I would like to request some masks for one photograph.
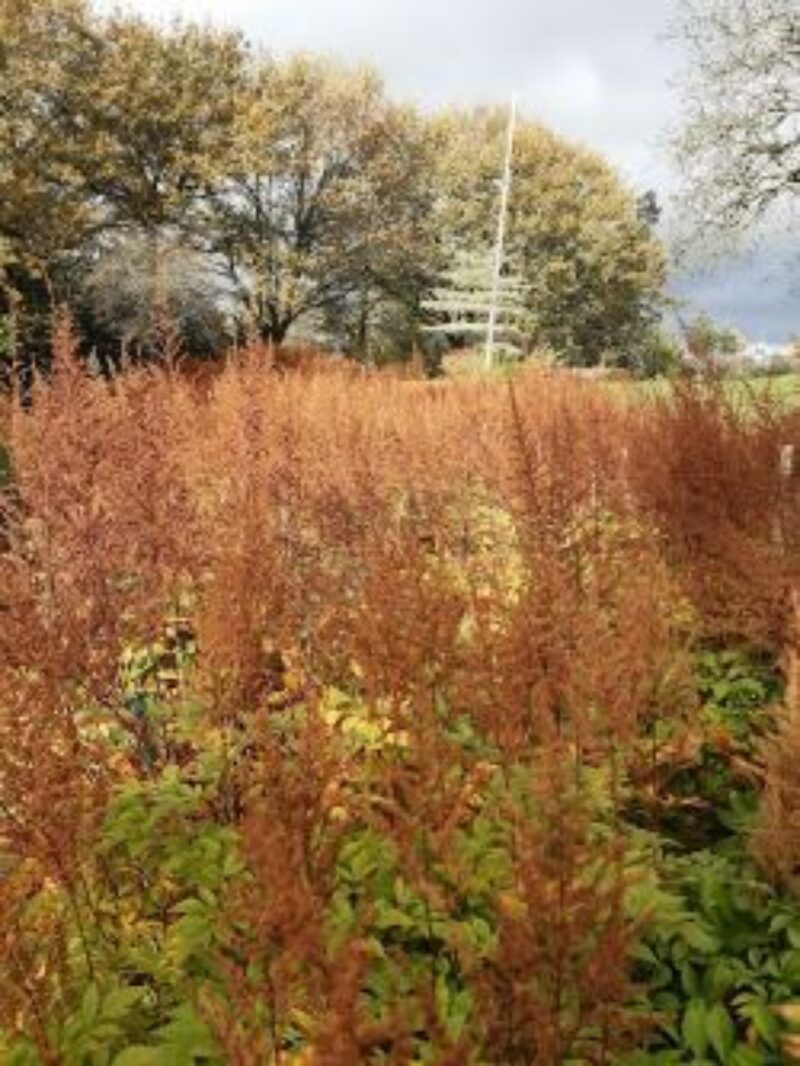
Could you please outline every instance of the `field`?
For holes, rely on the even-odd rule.
[[[679,383],[638,403],[619,403],[618,391],[549,371],[433,383],[337,370],[277,373],[257,349],[205,382],[170,372],[131,372],[106,385],[82,373],[65,327],[56,340],[56,372],[27,410],[10,411],[0,585],[0,1061],[15,1066],[148,1066],[425,1064],[720,1064],[777,1066],[800,1054],[800,538],[800,480],[779,457],[800,440],[800,409],[766,393],[746,405],[724,385]]]
[[[750,406],[764,400],[777,405],[796,406],[800,405],[800,375],[792,373],[772,377],[768,376],[734,379],[725,382],[724,388],[729,397],[735,402]],[[637,392],[644,393],[645,397],[662,396],[671,388],[669,380],[661,378],[654,382],[638,383],[633,386]],[[615,387],[619,388],[622,383],[617,383]]]
[[[727,398],[750,407],[764,400],[777,406],[800,406],[800,374],[794,372],[770,375],[723,378],[722,386]],[[598,386],[621,398],[637,401],[663,398],[673,391],[675,379],[665,376],[644,380],[623,376],[619,377],[598,375],[592,378],[591,371],[588,378]],[[481,351],[464,355],[460,353],[445,358],[445,368],[448,375],[456,378],[486,376],[485,356]],[[502,379],[517,372],[517,368],[500,365],[488,373]]]

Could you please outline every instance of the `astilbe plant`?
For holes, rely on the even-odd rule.
[[[758,820],[753,837],[753,848],[757,859],[777,882],[796,896],[800,894],[800,657],[798,650],[800,611],[800,597],[796,592],[793,599],[794,611],[794,626],[791,640],[785,653],[787,684],[784,704],[777,717],[775,734],[763,745],[764,787]]]
[[[543,746],[534,766],[516,780],[504,804],[513,869],[512,887],[501,896],[498,945],[477,979],[484,1053],[489,1061],[507,1063],[608,1062],[631,1038],[633,1021],[624,1006],[630,991],[624,962],[636,932],[626,916],[624,902],[626,883],[621,871],[621,841],[596,836],[596,814],[575,771],[574,754],[556,745]]]
[[[718,396],[682,391],[647,417],[589,385],[544,372],[521,372],[510,385],[488,381],[433,383],[350,373],[288,370],[261,348],[239,354],[200,386],[177,365],[96,382],[77,363],[67,322],[60,323],[52,377],[11,420],[14,484],[4,495],[7,546],[0,557],[0,906],[4,947],[0,968],[0,1034],[28,1039],[43,1062],[70,1061],[64,1042],[86,985],[127,989],[138,1003],[116,1026],[113,1047],[150,1046],[189,1025],[205,1055],[234,1063],[512,1063],[607,1062],[640,1039],[647,1020],[634,1012],[631,958],[644,918],[629,914],[634,873],[626,818],[632,781],[657,791],[660,736],[674,736],[692,713],[687,650],[697,631],[775,642],[785,628],[784,593],[796,568],[794,483],[771,472],[773,453],[797,428],[791,416],[766,408],[748,420]],[[792,811],[789,718],[782,747],[770,755],[760,852],[771,863]]]
[[[779,649],[787,633],[789,592],[797,576],[798,556],[796,534],[800,501],[796,476],[787,476],[780,459],[785,449],[800,443],[797,413],[782,408],[778,400],[767,395],[736,396],[720,380],[681,383],[668,396],[643,409],[632,440],[631,483],[642,512],[650,516],[663,535],[667,557],[683,582],[705,625],[706,633],[718,640],[744,640]]]

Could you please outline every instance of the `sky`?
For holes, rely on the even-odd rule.
[[[667,34],[675,17],[677,0],[255,0],[123,0],[95,0],[101,12],[120,6],[162,21],[177,15],[242,29],[250,39],[278,55],[297,50],[325,52],[350,61],[366,60],[380,69],[392,94],[427,107],[450,103],[507,102],[516,93],[523,112],[568,137],[602,152],[636,191],[654,188],[667,206],[678,185],[666,146],[668,131],[680,115],[677,82],[683,60],[681,46]],[[764,241],[757,252],[689,277],[678,275],[673,283],[674,292],[726,324],[740,329],[753,339],[779,342],[800,331],[800,273],[786,234]]]

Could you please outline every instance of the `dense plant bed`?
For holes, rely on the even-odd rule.
[[[797,416],[768,404],[744,416],[717,390],[695,382],[645,409],[623,409],[596,387],[550,374],[436,385],[329,374],[275,377],[254,352],[200,393],[179,377],[136,373],[109,386],[83,377],[61,330],[54,381],[13,417],[14,497],[7,496],[8,544],[0,560],[0,1060],[13,1064],[430,1063],[442,1064],[681,1063],[778,1064],[791,1055],[800,999],[800,747],[792,590],[797,578],[798,492],[775,458],[797,435]]]

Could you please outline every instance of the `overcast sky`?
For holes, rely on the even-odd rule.
[[[452,102],[507,101],[516,92],[523,110],[567,136],[603,151],[635,189],[655,188],[665,202],[676,183],[664,145],[667,127],[676,119],[677,93],[673,83],[683,62],[679,46],[665,38],[676,7],[676,0],[267,0],[265,0],[127,0],[121,5],[162,21],[176,14],[243,29],[248,37],[278,54],[300,49],[327,52],[349,60],[367,60],[381,69],[392,93],[426,106]],[[677,289],[725,322],[764,340],[781,340],[800,330],[800,279],[796,268],[790,269],[788,252],[780,255],[771,249],[697,279],[677,282]],[[96,6],[105,11],[120,5],[112,0],[98,0]]]

